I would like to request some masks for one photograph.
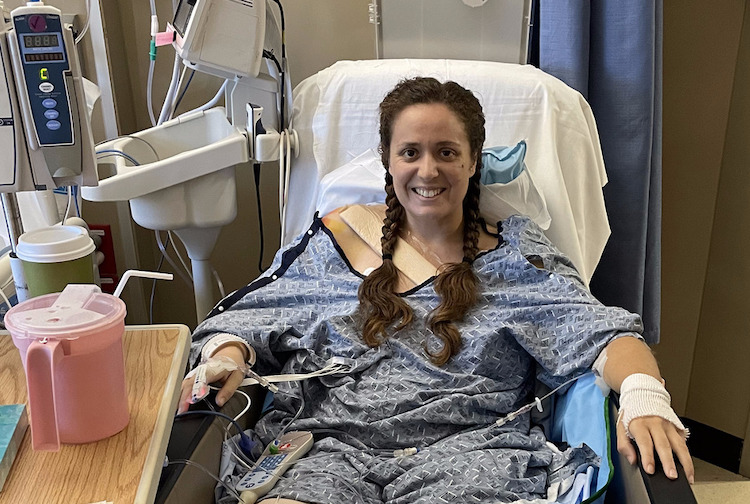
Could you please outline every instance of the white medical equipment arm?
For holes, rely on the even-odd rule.
[[[214,306],[212,269],[208,261],[218,238],[221,227],[233,221],[237,211],[236,199],[235,164],[271,161],[285,155],[285,151],[277,147],[283,140],[289,150],[295,149],[293,134],[284,131],[278,105],[281,83],[260,65],[264,54],[273,58],[274,48],[281,45],[281,32],[279,20],[271,15],[265,1],[239,2],[228,0],[180,0],[166,33],[171,35],[172,45],[188,67],[226,79],[225,106],[190,112],[146,130],[98,146],[98,153],[110,152],[112,156],[100,161],[100,173],[106,166],[112,175],[102,179],[97,187],[82,189],[82,198],[93,201],[129,201],[133,221],[146,228],[156,230],[173,230],[184,244],[191,261],[198,321],[206,316]]]

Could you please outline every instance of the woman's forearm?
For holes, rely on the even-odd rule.
[[[648,346],[642,341],[632,336],[624,336],[609,343],[607,347],[607,358],[604,368],[604,379],[608,386],[618,393],[624,379],[633,373],[642,373],[650,375],[658,379],[662,380],[656,360]]]
[[[238,365],[242,365],[246,362],[248,358],[246,349],[242,345],[235,343],[229,343],[224,344],[220,347],[213,353],[212,357],[221,356],[226,356],[232,358]]]

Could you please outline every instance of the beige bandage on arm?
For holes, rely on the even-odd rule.
[[[620,410],[618,420],[622,421],[627,434],[632,440],[633,436],[629,429],[630,422],[637,418],[648,416],[658,416],[670,422],[680,431],[684,438],[688,438],[689,432],[671,407],[671,397],[661,381],[650,375],[642,373],[634,373],[624,379],[620,388]]]

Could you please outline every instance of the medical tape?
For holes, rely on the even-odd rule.
[[[606,346],[596,359],[592,366],[592,370],[595,375],[595,383],[605,396],[608,395],[611,389],[604,379],[604,371],[608,359],[607,348]]]
[[[381,255],[382,219],[371,209],[366,206],[354,205],[347,208],[340,213],[341,218],[376,254]],[[417,250],[399,236],[391,258],[395,266],[410,280],[416,284],[420,283],[426,278],[436,275],[436,267],[420,254]]]

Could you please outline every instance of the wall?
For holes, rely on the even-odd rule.
[[[707,4],[699,1],[665,1],[664,60],[664,191],[662,307],[662,341],[655,349],[672,394],[674,407],[680,414],[741,439],[749,438],[750,378],[747,362],[750,351],[750,318],[747,314],[750,291],[750,265],[744,255],[750,244],[750,141],[750,2],[738,1]],[[744,475],[750,474],[750,443],[746,443],[740,469]]]
[[[713,426],[741,438],[745,437],[750,407],[750,374],[747,363],[750,352],[750,318],[748,314],[748,289],[750,285],[750,263],[744,255],[750,247],[750,137],[750,6],[746,6],[742,34],[740,41],[730,110],[724,147],[708,265],[696,345],[694,367],[690,382],[690,391],[686,414],[690,417]]]
[[[733,89],[733,82],[746,1],[708,3],[699,1],[664,0],[663,114],[663,213],[662,238],[662,340],[655,350],[673,397],[673,403],[678,414],[685,414],[695,346],[701,314],[721,168]]]

